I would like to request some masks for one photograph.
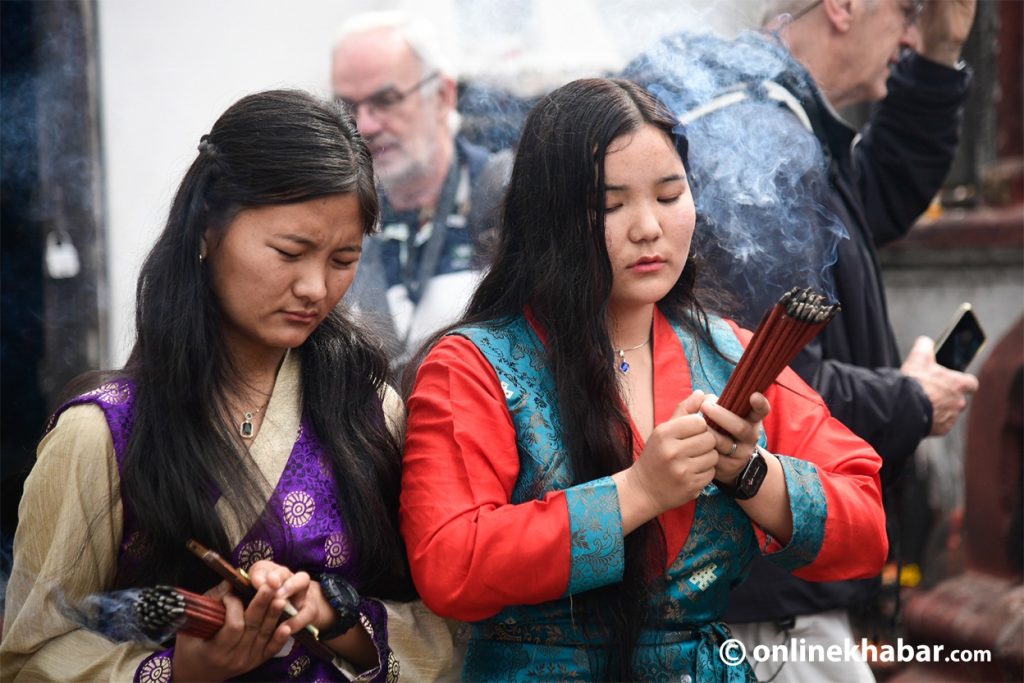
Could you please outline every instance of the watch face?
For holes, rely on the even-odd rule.
[[[736,497],[745,499],[753,496],[758,492],[762,484],[767,473],[767,463],[765,459],[758,450],[754,455],[738,479],[736,486]]]

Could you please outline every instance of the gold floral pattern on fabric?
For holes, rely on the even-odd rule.
[[[247,570],[256,562],[262,560],[272,560],[274,556],[273,546],[266,541],[261,539],[257,539],[246,543],[242,546],[238,553],[238,563],[240,567]]]
[[[582,640],[573,641],[579,636],[575,632],[571,632],[558,624],[548,623],[522,623],[509,618],[502,622],[485,625],[480,630],[481,634],[489,640],[501,642],[526,643],[545,645],[551,644],[584,645]]]
[[[350,548],[348,539],[346,534],[342,533],[334,533],[329,536],[325,542],[325,567],[333,569],[340,567],[348,561],[350,554]]]
[[[94,397],[101,398],[108,403],[116,405],[125,403],[131,399],[132,393],[132,386],[123,382],[108,382],[84,394],[83,397]]]
[[[302,655],[294,660],[289,667],[288,673],[291,678],[298,678],[309,666],[311,661],[309,657],[305,655]]]
[[[88,403],[96,403],[102,406],[106,405],[112,408],[122,408],[132,403],[134,387],[129,381],[118,380],[106,383],[67,402],[51,415],[45,428],[45,433],[49,433],[55,426],[61,414],[69,407]],[[125,423],[121,425],[111,424],[111,428],[115,449],[123,445],[122,440],[127,435],[119,434],[119,427],[130,428],[131,419],[129,414],[121,414],[119,422]]]
[[[366,615],[361,613],[360,616],[360,622],[362,626],[366,631],[368,635],[372,638],[374,634],[374,626]]]
[[[577,649],[577,661],[570,665],[558,662],[540,661],[535,660],[525,673],[528,679],[534,681],[560,681],[575,680],[582,681],[588,679],[583,676],[581,663],[585,663],[589,666],[585,648],[581,647]]]
[[[719,619],[730,589],[743,578],[746,567],[758,551],[757,539],[749,518],[731,498],[716,490],[698,498],[691,531],[682,549],[668,571],[669,593],[672,599],[665,601],[663,617],[674,623],[700,623],[700,616],[705,615],[709,619]],[[692,614],[697,607],[701,608],[696,615]]]
[[[824,542],[825,530],[825,521],[827,517],[827,502],[816,466],[812,463],[793,457],[782,455],[776,455],[782,466],[793,518],[793,532],[788,544],[776,552],[764,555],[767,559],[787,570],[792,571],[809,564],[816,558]]]
[[[620,581],[624,570],[624,541],[621,516],[616,485],[609,476],[566,489],[566,499],[569,514],[571,559],[569,583],[566,590],[567,595],[581,592]]]
[[[168,683],[171,679],[172,665],[172,661],[170,657],[163,655],[158,655],[149,658],[143,663],[138,672],[138,680],[142,683]]]
[[[387,683],[398,683],[400,676],[400,663],[394,653],[389,651],[387,661],[387,668],[386,679]]]
[[[516,431],[521,470],[512,493],[511,502],[516,503],[541,499],[548,491],[565,489],[573,484],[568,458],[561,440],[562,429],[554,379],[547,367],[543,347],[525,319],[520,317],[484,328],[463,328],[453,332],[473,342],[497,372]]]
[[[303,527],[309,522],[315,512],[316,506],[315,501],[307,492],[300,490],[289,492],[283,502],[283,513],[286,523],[293,527]]]

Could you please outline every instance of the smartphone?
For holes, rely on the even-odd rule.
[[[985,342],[986,337],[970,303],[963,303],[956,311],[950,323],[938,340],[936,346],[936,361],[945,367],[962,372],[968,367]]]

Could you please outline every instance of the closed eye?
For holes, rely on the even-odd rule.
[[[298,253],[294,253],[272,246],[271,248],[277,252],[283,257],[287,260],[292,260],[298,258],[300,254]]]
[[[681,198],[682,194],[681,193],[668,197],[659,197],[658,202],[662,204],[673,204]]]

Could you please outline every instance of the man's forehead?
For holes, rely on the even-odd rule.
[[[332,81],[336,92],[343,90],[359,90],[359,93],[341,93],[348,95],[360,96],[403,82],[409,76],[418,73],[418,59],[399,34],[392,29],[382,29],[351,36],[337,49],[334,59]]]

